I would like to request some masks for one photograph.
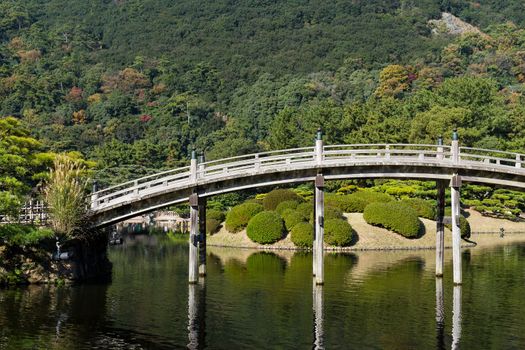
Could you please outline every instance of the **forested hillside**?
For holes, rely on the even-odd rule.
[[[208,159],[267,149],[311,145],[315,129],[321,125],[325,130],[328,143],[382,142],[434,142],[439,134],[447,136],[457,126],[465,145],[523,151],[525,147],[525,109],[523,93],[525,78],[525,4],[521,1],[404,0],[272,1],[112,0],[5,0],[0,3],[0,117],[14,116],[27,125],[48,151],[78,150],[97,163],[97,179],[106,184],[186,163],[192,147],[204,153]],[[482,33],[459,36],[433,35],[427,22],[441,17],[443,11],[450,12],[481,29]]]

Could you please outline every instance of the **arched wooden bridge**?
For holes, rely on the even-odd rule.
[[[106,226],[142,214],[168,206],[188,201],[191,194],[196,192],[201,198],[240,190],[298,182],[313,181],[317,174],[322,173],[326,180],[342,179],[389,178],[432,180],[450,180],[454,174],[460,175],[463,182],[491,184],[510,188],[525,189],[525,155],[521,154],[492,150],[463,147],[445,146],[413,144],[357,144],[353,145],[332,145],[291,149],[253,154],[205,162],[200,164],[194,158],[191,165],[163,172],[107,188],[93,193],[91,204],[94,226]]]
[[[456,284],[462,284],[461,254],[460,249],[461,239],[459,223],[460,211],[460,189],[462,182],[485,183],[511,188],[525,189],[525,155],[493,150],[460,147],[456,131],[450,146],[442,145],[441,139],[438,145],[404,144],[384,144],[324,145],[319,131],[315,147],[298,148],[254,154],[198,163],[193,154],[190,166],[159,173],[92,193],[91,213],[94,226],[102,227],[151,211],[171,205],[189,201],[190,209],[189,268],[189,283],[196,283],[199,275],[204,276],[206,272],[206,197],[246,189],[297,182],[315,181],[314,221],[315,225],[313,273],[317,284],[324,284],[323,242],[324,232],[324,180],[340,179],[381,178],[405,178],[437,181],[437,195],[438,207],[436,235],[436,275],[441,276],[443,272],[444,256],[444,224],[445,186],[449,181],[451,190],[451,211],[453,251],[453,279]]]

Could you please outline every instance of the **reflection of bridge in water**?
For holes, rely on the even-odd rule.
[[[460,252],[460,189],[463,182],[482,183],[511,188],[525,189],[525,155],[501,151],[459,147],[458,134],[454,132],[451,145],[443,145],[441,138],[436,145],[381,144],[365,145],[324,145],[319,130],[315,146],[303,148],[275,151],[204,162],[198,162],[193,153],[190,166],[163,172],[93,192],[91,203],[91,213],[94,226],[103,227],[146,213],[172,205],[189,201],[190,209],[190,247],[189,282],[196,283],[199,275],[204,276],[206,272],[206,237],[205,232],[206,198],[215,195],[252,188],[312,181],[315,185],[315,227],[313,272],[319,285],[324,282],[323,246],[324,224],[324,181],[339,179],[392,178],[432,180],[437,182],[437,197],[438,207],[436,243],[436,275],[441,276],[443,271],[445,187],[450,186],[451,193],[454,281],[457,285],[462,282]]]

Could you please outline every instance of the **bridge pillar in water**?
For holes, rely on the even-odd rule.
[[[199,249],[199,266],[198,270],[199,272],[199,276],[206,276],[206,212],[207,198],[199,198],[198,201],[199,211],[198,215],[199,229],[199,241],[198,245]]]
[[[318,174],[315,179],[315,233],[313,261],[315,277],[315,282],[319,285],[324,284],[324,208],[324,175]]]
[[[444,223],[445,207],[445,190],[446,184],[442,181],[436,181],[437,193],[437,206],[436,229],[436,276],[440,277],[443,276],[444,256],[444,231],[445,227]]]
[[[461,284],[462,282],[461,250],[461,243],[460,220],[460,197],[461,177],[455,173],[452,178],[450,183],[451,193],[451,212],[452,230],[453,262],[453,278],[454,284]]]
[[[199,238],[198,234],[199,226],[198,221],[199,203],[198,194],[192,194],[189,199],[190,209],[190,224],[189,247],[189,283],[198,283],[198,242]]]

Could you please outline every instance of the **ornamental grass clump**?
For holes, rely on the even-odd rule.
[[[277,189],[270,192],[264,197],[263,201],[263,205],[265,209],[271,211],[276,209],[279,204],[285,201],[290,201],[303,202],[302,198],[294,192],[288,189]]]
[[[85,165],[79,160],[73,159],[65,155],[57,155],[54,161],[53,168],[50,172],[49,177],[44,190],[45,199],[49,207],[49,213],[53,230],[57,235],[70,238],[74,235],[76,231],[82,231],[82,224],[85,220],[87,209],[87,198],[86,193],[88,182]]]
[[[312,224],[307,222],[300,222],[292,228],[291,233],[291,240],[296,247],[303,248],[312,248],[313,246],[314,228]]]
[[[232,208],[228,213],[226,217],[225,226],[227,230],[233,233],[239,232],[246,227],[250,219],[257,214],[263,211],[264,209],[262,205],[254,203],[243,203]]]
[[[247,228],[247,235],[253,242],[263,244],[271,244],[276,242],[283,237],[284,229],[283,221],[279,215],[279,214],[273,211],[263,211],[254,216],[249,222]]]
[[[347,246],[351,244],[353,237],[353,229],[349,223],[345,220],[339,219],[325,219],[324,234],[324,242],[329,245],[341,247]]]
[[[408,238],[416,238],[420,232],[421,224],[416,210],[400,202],[382,203],[378,202],[370,204],[365,208],[363,216],[366,222],[372,225],[386,228]]]

